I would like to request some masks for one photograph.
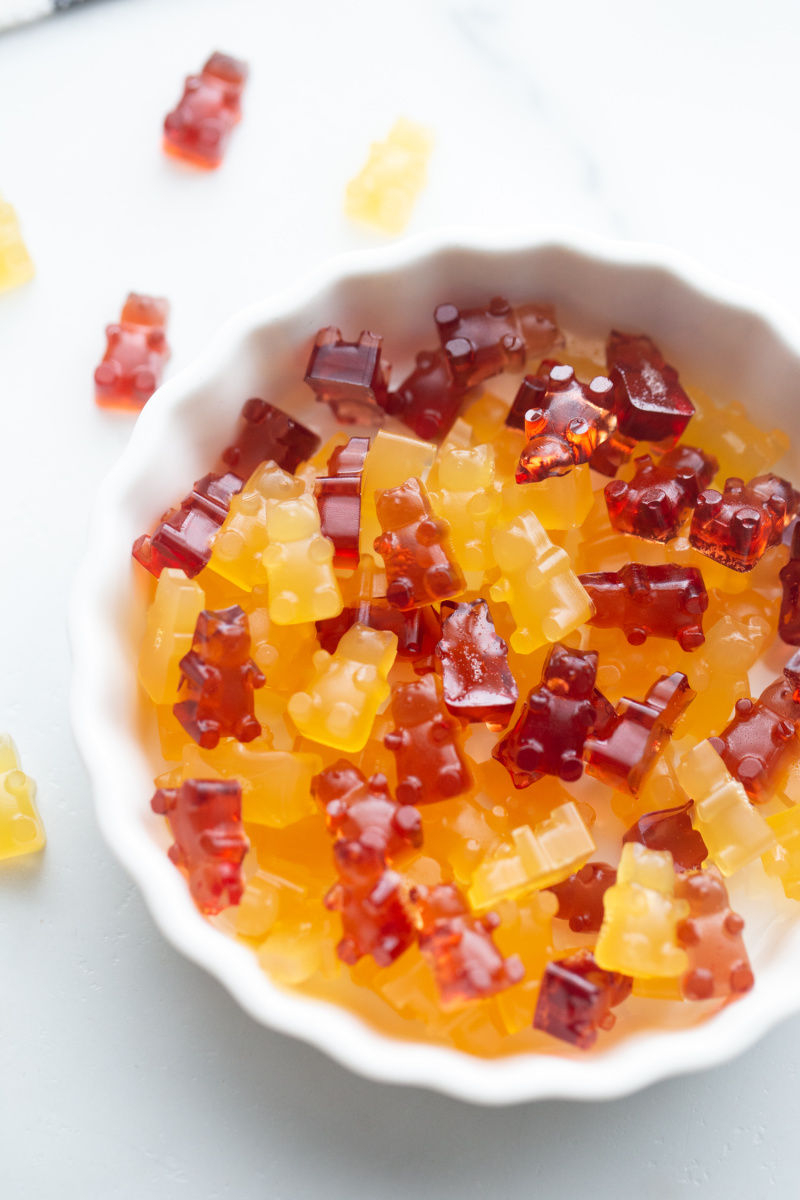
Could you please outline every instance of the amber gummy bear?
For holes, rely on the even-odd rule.
[[[752,803],[762,803],[769,799],[772,787],[790,758],[799,756],[800,748],[795,732],[795,723],[781,711],[774,711],[766,701],[770,699],[771,686],[757,701],[747,697],[737,700],[733,719],[719,735],[708,739],[734,777],[742,784]]]
[[[212,915],[239,903],[243,890],[241,864],[250,846],[241,822],[241,786],[237,780],[188,779],[177,788],[163,788],[156,791],[151,802],[153,812],[167,817],[174,841],[168,852],[171,861],[187,875],[191,894],[200,911]]]
[[[506,370],[522,370],[527,354],[544,353],[563,340],[555,321],[554,309],[549,305],[527,304],[514,309],[505,297],[495,296],[484,309],[460,309],[454,304],[441,304],[435,309],[434,316],[442,345],[456,383],[466,389]]]
[[[334,843],[334,858],[338,880],[324,898],[325,907],[341,914],[343,936],[337,946],[337,953],[343,962],[353,965],[365,955],[371,955],[379,966],[387,967],[415,941],[415,933],[404,902],[403,887],[400,876],[388,868],[379,850],[362,842],[343,839]]]
[[[700,570],[668,564],[650,566],[639,563],[629,563],[618,572],[600,572],[580,575],[579,579],[595,607],[595,613],[588,623],[600,628],[620,628],[632,645],[642,645],[649,636],[676,640],[683,651],[694,651],[705,642],[701,619],[708,606],[708,596]]]
[[[704,870],[688,871],[676,878],[675,893],[678,899],[688,902],[690,913],[677,926],[677,942],[687,953],[689,965],[680,982],[682,995],[688,1000],[699,1000],[743,994],[753,988],[754,978],[742,935],[745,920],[730,908],[727,889],[719,871],[713,866]]]
[[[568,957],[548,964],[543,976],[533,1022],[534,1027],[582,1049],[589,1049],[596,1042],[599,1030],[609,1031],[617,1020],[611,1009],[619,1005],[631,994],[632,979],[616,972],[602,970],[597,964],[591,951],[583,949]]]
[[[205,168],[215,168],[221,163],[232,130],[241,118],[241,96],[248,74],[247,64],[216,51],[206,63],[199,75],[190,76],[186,79],[184,93],[176,108],[167,115],[164,122],[164,149],[170,154]]]
[[[317,334],[307,366],[304,381],[312,389],[318,401],[328,403],[338,420],[346,424],[358,423],[375,424],[381,419],[381,408],[385,405],[388,392],[389,367],[382,360],[382,337],[367,331],[362,331],[357,342],[347,343],[338,328],[330,326],[321,329]]]
[[[395,391],[389,392],[382,406],[389,415],[395,416],[423,440],[439,442],[448,434],[459,413],[466,389],[455,382],[444,350],[420,351],[416,356],[414,369]]]
[[[645,814],[622,836],[623,843],[636,842],[652,850],[670,852],[676,869],[687,870],[698,869],[708,857],[708,851],[701,835],[692,825],[690,813],[693,807],[693,800],[688,800],[685,804],[671,809],[655,811]]]
[[[468,790],[472,783],[462,750],[461,722],[450,715],[444,705],[441,681],[433,674],[427,674],[414,683],[397,685],[393,690],[391,704],[395,727],[384,736],[385,747],[395,754],[397,769],[397,799],[404,804],[430,803],[454,797]]]
[[[138,410],[143,406],[160,384],[164,365],[170,354],[166,339],[166,328],[170,304],[164,299],[130,293],[126,299],[119,323],[106,326],[107,347],[103,359],[94,372],[96,402],[102,406]]]
[[[445,705],[451,714],[469,722],[486,722],[500,729],[509,723],[519,696],[519,690],[508,665],[508,646],[497,633],[486,600],[478,599],[470,602],[458,603],[449,600],[442,604],[442,636],[436,648],[436,654],[441,663],[443,689]]]
[[[198,618],[191,649],[180,662],[181,678],[179,693],[182,697],[173,709],[176,718],[194,741],[203,748],[214,749],[221,737],[232,736],[243,742],[251,741],[261,733],[261,727],[254,715],[254,690],[264,686],[265,677],[250,656],[251,643],[247,616],[237,604],[224,610],[203,610]]]
[[[678,442],[695,411],[693,403],[680,384],[677,371],[665,361],[659,349],[649,337],[623,333],[613,330],[607,339],[606,358],[610,378],[614,386],[615,404],[619,433],[627,438],[661,444],[668,451]]]
[[[189,579],[193,579],[208,563],[211,556],[213,541],[224,523],[228,513],[231,497],[241,489],[242,480],[232,472],[222,475],[208,474],[194,484],[192,491],[181,503],[180,507],[169,511],[161,520],[152,534],[140,536],[134,543],[132,551],[133,557],[152,574],[158,578],[164,568],[181,569]]]
[[[743,572],[752,570],[767,548],[780,540],[786,521],[786,496],[778,485],[765,493],[743,483],[742,479],[733,477],[726,480],[723,492],[709,489],[701,493],[693,513],[690,532],[690,544],[698,551],[732,570]]]
[[[384,560],[387,580],[386,599],[392,607],[405,610],[452,598],[465,590],[465,580],[454,555],[448,523],[434,515],[425,486],[418,478],[411,478],[399,487],[376,492],[376,507],[382,533],[375,541],[374,549]]]
[[[388,863],[406,848],[421,846],[423,840],[421,815],[416,807],[401,804],[392,797],[387,779],[383,774],[376,774],[367,779],[358,767],[344,758],[319,773],[311,782],[314,795],[324,811],[329,831],[334,835],[376,849]]]
[[[551,476],[563,475],[577,465],[588,462],[595,448],[615,430],[616,420],[611,409],[613,402],[613,387],[607,377],[597,376],[588,386],[579,382],[571,365],[555,365],[546,381],[537,376],[526,376],[513,406],[520,406],[522,394],[530,398],[525,413],[525,430],[526,444],[516,468],[516,482],[521,484],[541,481]]]
[[[695,504],[701,491],[709,486],[717,470],[717,460],[692,446],[681,445],[664,455],[656,465],[649,454],[635,459],[636,473],[631,481],[615,480],[607,485],[604,492],[610,523],[617,532],[631,534],[651,541],[668,542],[677,536],[683,522]]]
[[[604,911],[603,898],[606,892],[616,881],[617,873],[615,868],[604,862],[588,862],[562,882],[550,886],[549,890],[553,892],[558,902],[557,919],[568,920],[571,931],[581,933],[598,932],[602,923]]]
[[[311,459],[321,444],[319,436],[277,407],[256,397],[247,400],[243,407],[233,441],[226,447],[221,456],[222,470],[229,470],[236,473],[242,481],[249,479],[258,466],[270,460],[289,473],[294,473],[301,462]]]

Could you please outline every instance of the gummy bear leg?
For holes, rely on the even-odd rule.
[[[426,573],[426,585],[433,599],[437,601],[444,600],[456,595],[462,590],[459,581],[447,566],[431,567]]]
[[[198,723],[198,735],[195,739],[200,747],[204,749],[215,749],[219,742],[221,734],[219,722],[207,720]]]
[[[415,806],[423,801],[423,789],[421,781],[416,776],[408,776],[407,778],[399,782],[396,789],[396,797],[400,804]]]
[[[682,993],[688,1000],[702,1000],[710,998],[714,991],[714,984],[712,972],[705,968],[696,968],[686,973],[682,982]]]
[[[337,954],[341,961],[349,965],[355,965],[361,957],[354,939],[345,935],[339,942],[337,946]]]
[[[689,626],[679,631],[677,636],[677,640],[681,648],[686,652],[690,652],[700,647],[705,641],[705,636],[700,626]]]
[[[136,398],[144,402],[151,396],[156,389],[157,384],[154,372],[149,367],[140,367],[135,372],[133,378],[133,389],[136,395]]]
[[[470,779],[466,772],[454,767],[441,771],[438,777],[439,790],[442,795],[449,798],[455,797],[465,791],[469,785]]]
[[[391,606],[400,610],[406,610],[412,607],[414,598],[413,591],[413,587],[410,581],[403,579],[399,579],[392,581],[387,588],[386,599]]]
[[[260,723],[252,716],[246,714],[237,724],[235,728],[235,735],[239,741],[244,743],[249,742],[260,736],[262,731]]]
[[[559,778],[566,782],[573,782],[581,777],[583,770],[583,760],[574,754],[565,753],[561,758],[558,774]]]

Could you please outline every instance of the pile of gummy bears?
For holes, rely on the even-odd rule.
[[[648,336],[611,331],[602,358],[559,329],[553,308],[493,298],[485,309],[436,308],[439,346],[419,353],[409,378],[391,390],[380,337],[368,332],[349,344],[334,327],[318,332],[304,381],[345,427],[327,443],[274,404],[251,398],[218,462],[132,551],[155,579],[138,668],[166,765],[151,804],[172,833],[169,853],[202,913],[251,948],[273,981],[339,1002],[395,1036],[430,1039],[486,1056],[572,1044],[585,1051],[615,1024],[623,1036],[651,1005],[656,1025],[708,1016],[754,986],[741,918],[730,906],[725,879],[752,866],[780,881],[787,897],[800,899],[800,652],[756,700],[748,675],[775,638],[800,646],[800,492],[770,470],[789,446],[783,433],[760,431],[737,404],[720,407],[682,382]],[[510,404],[484,387],[485,380],[535,364]]]

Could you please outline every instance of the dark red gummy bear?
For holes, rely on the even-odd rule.
[[[643,702],[623,697],[616,709],[616,716],[602,734],[594,733],[587,737],[584,746],[584,756],[589,774],[617,790],[636,795],[644,777],[668,738],[678,720],[695,696],[684,673],[676,672],[671,675],[660,677],[649,690]]]
[[[576,465],[588,462],[594,450],[615,429],[616,419],[610,410],[613,403],[613,388],[607,377],[597,376],[588,386],[579,382],[571,366],[555,365],[546,380],[536,376],[525,376],[514,403],[515,407],[530,400],[525,413],[526,444],[516,468],[516,481],[520,484],[540,481],[552,476],[564,475]]]
[[[539,400],[546,390],[550,373],[553,368],[562,366],[559,360],[552,358],[546,358],[541,361],[535,375],[527,375],[524,382],[529,383],[529,387],[521,386],[518,390],[505,419],[504,425],[524,433],[526,412],[531,408],[532,388]]]
[[[214,780],[188,779],[176,788],[157,789],[151,801],[153,812],[167,817],[174,840],[168,851],[171,861],[187,875],[191,895],[202,912],[215,915],[225,908],[239,903],[243,890],[241,864],[250,846],[242,825],[241,785],[237,780]]]
[[[225,449],[221,457],[223,468],[233,471],[245,482],[263,462],[272,461],[289,473],[294,473],[300,463],[312,457],[320,445],[320,437],[280,409],[261,399],[251,398],[244,404],[233,442]]]
[[[170,354],[166,339],[166,327],[170,305],[166,300],[131,293],[128,297],[122,311],[120,322],[106,327],[107,347],[103,360],[94,372],[96,402],[102,406],[113,406],[141,408],[160,384],[164,365]]]
[[[390,392],[383,406],[387,413],[397,417],[421,439],[440,442],[450,430],[459,413],[466,389],[454,381],[444,350],[437,349],[430,351],[422,351],[416,355],[416,366],[395,392]]]
[[[695,504],[702,489],[707,488],[717,470],[717,460],[694,447],[682,445],[665,455],[655,465],[650,455],[642,455],[635,460],[636,474],[630,482],[615,480],[607,485],[604,492],[610,523],[616,531],[659,542],[667,542],[677,536],[683,522]]]
[[[261,727],[254,715],[254,690],[265,685],[265,677],[250,656],[250,635],[247,614],[238,605],[220,610],[203,610],[198,617],[191,649],[181,660],[180,700],[172,707],[176,718],[191,737],[203,748],[213,749],[222,737],[233,737],[242,742],[249,742],[260,735]]]
[[[612,331],[606,343],[606,359],[615,393],[615,412],[617,416],[619,433],[634,440],[661,444],[668,450],[678,442],[695,411],[694,406],[679,382],[677,371],[665,361],[661,353],[650,338]]]
[[[527,354],[544,353],[563,340],[555,322],[554,309],[548,305],[527,304],[514,309],[505,297],[495,296],[485,309],[460,309],[454,304],[439,304],[434,314],[441,342],[456,384],[465,389],[506,370],[522,370]]]
[[[800,646],[800,521],[794,525],[791,542],[790,559],[781,569],[779,574],[783,590],[778,625],[778,634],[784,642],[793,646]]]
[[[328,476],[318,476],[315,483],[315,495],[320,516],[321,534],[332,541],[335,549],[334,566],[349,567],[357,565],[359,558],[359,537],[361,518],[361,487],[363,467],[369,445],[369,438],[350,438],[346,445],[335,449],[328,460]]]
[[[765,488],[757,491],[737,477],[726,479],[723,494],[710,488],[700,494],[693,514],[689,539],[694,548],[730,569],[742,572],[751,571],[769,546],[779,543],[786,523],[786,498],[783,487]]]
[[[582,1049],[588,1049],[595,1043],[599,1030],[607,1031],[613,1027],[616,1017],[610,1010],[624,1001],[632,991],[632,980],[627,976],[602,970],[598,967],[591,952],[584,949],[567,958],[549,963],[543,975],[533,1022],[533,1027]]]
[[[196,482],[191,493],[181,502],[181,507],[167,512],[151,535],[142,535],[133,543],[133,558],[158,578],[164,568],[180,569],[190,578],[195,577],[207,564],[211,555],[212,544],[228,513],[231,497],[242,489],[242,480],[232,472],[224,475],[209,474]]]
[[[436,674],[427,674],[414,683],[396,685],[392,694],[392,715],[396,726],[384,736],[384,745],[396,756],[397,780],[396,796],[400,803],[414,805],[448,799],[465,792],[471,785],[472,780],[456,737],[462,723],[448,714],[443,702],[441,684]]]
[[[341,913],[343,936],[337,946],[337,953],[343,962],[353,966],[362,956],[371,955],[379,966],[390,966],[415,940],[415,932],[404,903],[400,876],[386,867],[380,850],[360,842],[343,839],[334,844],[334,859],[339,879],[323,899],[327,909]]]
[[[382,337],[363,330],[357,342],[345,343],[338,328],[331,326],[321,329],[317,334],[306,369],[305,381],[314,392],[318,401],[328,403],[338,420],[346,424],[360,423],[374,424],[381,419],[388,393],[389,366],[381,358]]]
[[[701,619],[708,606],[708,594],[699,569],[668,564],[651,566],[630,562],[617,572],[585,573],[578,578],[595,606],[595,614],[588,624],[601,628],[620,628],[631,645],[642,645],[649,636],[676,640],[684,651],[693,651],[705,642]]]
[[[386,572],[386,599],[391,606],[401,610],[428,605],[458,595],[465,590],[465,581],[458,563],[449,556],[449,524],[435,515],[424,487],[418,478],[410,478],[402,486],[375,492],[377,514],[383,533],[374,540],[374,549],[383,558]]]
[[[408,846],[417,847],[422,844],[422,826],[420,812],[412,806],[400,804],[392,798],[386,777],[378,773],[367,779],[356,765],[343,759],[326,768],[312,780],[313,793],[324,810],[329,831],[337,836],[376,849],[388,862]]]
[[[508,646],[497,633],[486,600],[479,599],[459,604],[449,600],[442,604],[442,636],[435,652],[440,661],[445,705],[451,714],[468,722],[485,722],[499,728],[505,727],[511,718],[519,696],[519,690],[508,666]]]
[[[690,870],[699,868],[709,855],[706,846],[700,833],[692,827],[690,813],[694,802],[690,800],[682,806],[670,809],[656,811],[643,815],[623,836],[623,843],[634,842],[656,851],[669,851],[677,869]]]
[[[517,983],[524,977],[525,969],[517,954],[504,959],[494,942],[492,932],[499,924],[499,919],[494,912],[478,918],[472,914],[466,901],[454,884],[440,884],[429,891],[423,888],[412,889],[411,900],[414,905],[420,950],[435,978],[442,1005],[445,1010],[490,997]]]
[[[547,889],[555,894],[559,905],[556,917],[568,921],[572,932],[596,932],[600,930],[604,915],[604,894],[616,881],[617,873],[615,868],[604,862],[590,862],[581,867],[579,871]]]
[[[493,757],[507,769],[516,788],[525,788],[548,773],[569,782],[577,780],[583,772],[582,754],[585,738],[597,719],[593,699],[598,660],[597,652],[576,650],[556,643],[550,651],[544,665],[541,685],[531,690],[514,727],[493,749]]]
[[[606,476],[614,477],[621,466],[625,465],[631,458],[638,443],[636,439],[624,437],[618,429],[595,449],[589,461],[592,469]]]
[[[206,63],[200,75],[189,76],[186,80],[184,93],[176,108],[166,116],[164,124],[164,147],[167,152],[207,168],[217,167],[221,163],[232,129],[241,118],[241,96],[248,73],[247,65],[241,61],[217,52]]]
[[[775,515],[773,519],[773,535],[769,545],[778,545],[782,540],[783,534],[800,508],[800,491],[794,488],[791,483],[782,477],[771,473],[755,477],[748,482],[747,487],[749,491],[759,496],[768,503],[775,498],[782,499],[784,503],[784,513],[782,521]],[[773,502],[772,509],[775,514],[775,506]]]
[[[765,700],[770,701],[770,687],[758,701],[745,697],[736,702],[734,717],[720,735],[708,739],[720,755],[731,774],[741,782],[753,804],[762,803],[769,799],[771,786],[792,754],[797,752],[794,722],[780,711],[775,711]]]
[[[690,915],[679,923],[676,930],[678,944],[685,949],[689,960],[689,967],[681,978],[681,991],[686,1000],[701,1000],[745,993],[753,987],[754,977],[742,936],[745,920],[730,908],[727,890],[721,875],[715,867],[684,873],[676,879],[676,899],[689,901]]]

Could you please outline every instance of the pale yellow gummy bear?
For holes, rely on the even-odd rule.
[[[259,465],[247,481],[241,492],[232,497],[228,515],[213,543],[208,567],[246,592],[251,591],[261,577],[261,556],[268,543],[267,516],[270,504],[275,501],[289,499],[302,495],[305,489],[303,480],[287,473],[274,462],[269,461]]]
[[[415,437],[396,434],[380,430],[371,443],[365,459],[362,477],[361,502],[361,520],[359,536],[359,555],[369,555],[382,561],[374,549],[374,540],[383,533],[377,516],[374,492],[400,486],[410,478],[417,477],[424,483],[427,479],[436,456],[436,446],[432,443],[421,441]]]
[[[334,617],[342,612],[343,600],[332,564],[334,544],[320,533],[320,518],[314,496],[305,493],[298,497],[272,502],[267,517],[268,544],[261,557],[268,579],[270,618],[278,624],[293,625]]]
[[[202,587],[194,580],[189,580],[182,570],[167,568],[161,572],[153,601],[148,610],[146,627],[141,646],[138,665],[138,678],[155,705],[170,705],[177,702],[180,679],[179,662],[191,648],[197,618],[205,606],[205,594]]]
[[[0,198],[0,292],[17,286],[29,280],[34,274],[34,267],[22,238],[16,213],[12,206]]]
[[[180,779],[217,777],[239,779],[242,786],[242,818],[244,822],[282,829],[319,811],[311,795],[311,780],[322,768],[322,758],[317,754],[273,750],[270,744],[260,738],[245,745],[234,739],[223,739],[214,750],[201,750],[193,741],[184,746]]]
[[[562,476],[553,476],[539,482],[509,485],[503,489],[504,515],[513,516],[529,510],[537,516],[546,530],[564,530],[580,528],[594,504],[589,465],[585,463],[575,467]]]
[[[529,653],[545,643],[559,641],[589,619],[594,614],[594,605],[572,569],[568,554],[551,542],[538,518],[530,511],[514,519],[508,526],[495,530],[491,538],[496,562],[502,573],[501,579],[490,588],[490,598],[495,601],[505,601],[509,606],[516,628],[510,639],[511,647],[520,654]]]
[[[777,845],[762,856],[762,863],[767,874],[780,879],[785,894],[789,899],[800,900],[800,806],[795,805],[790,808],[776,813],[765,819],[777,840]]]
[[[12,738],[7,734],[0,734],[0,859],[15,857],[43,849],[46,840],[44,828],[35,803],[36,783],[21,770],[18,754]]]
[[[385,141],[372,143],[367,163],[359,174],[347,186],[345,197],[345,211],[348,217],[375,227],[389,234],[400,234],[407,224],[416,196],[426,183],[428,158],[433,144],[432,136],[426,128],[402,118],[395,123]]]
[[[468,591],[477,591],[481,586],[484,574],[494,563],[488,531],[490,524],[499,512],[500,500],[494,485],[494,452],[490,445],[482,445],[470,449],[446,448],[441,451],[438,460],[438,490],[429,494],[435,513],[448,522],[456,560],[462,568]]]
[[[616,883],[604,894],[604,917],[594,952],[596,961],[602,969],[639,977],[674,977],[688,970],[688,954],[677,945],[676,925],[690,914],[689,901],[675,899],[675,874],[672,856],[668,851],[653,851],[637,843],[627,843],[623,845]]]
[[[786,453],[790,445],[788,435],[776,428],[766,432],[751,421],[741,404],[737,402],[718,406],[703,392],[694,388],[686,389],[696,408],[688,432],[691,443],[714,455],[718,459],[719,469],[715,481],[722,483],[729,477],[739,477],[747,480],[766,472]]]
[[[389,696],[388,674],[396,658],[398,641],[397,635],[389,631],[375,630],[356,622],[342,637],[333,655],[322,649],[318,650],[313,657],[315,678],[306,690],[297,692],[289,699],[288,712],[300,732],[312,740],[346,752],[357,752],[363,749],[369,739],[374,720],[380,707]]]

